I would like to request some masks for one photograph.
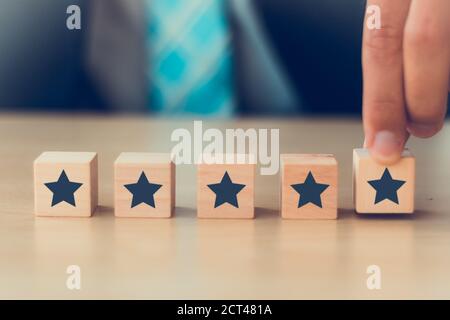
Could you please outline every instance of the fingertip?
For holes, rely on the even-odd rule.
[[[371,155],[374,160],[380,164],[385,165],[391,165],[396,163],[401,157],[403,150],[405,142],[405,137],[399,137],[393,133],[388,131],[383,131],[376,133],[372,143],[369,147],[369,150]]]
[[[416,137],[423,138],[429,138],[437,134],[442,128],[444,124],[442,121],[441,123],[437,124],[428,124],[414,123],[410,123],[407,125],[407,129],[409,133]]]
[[[381,165],[388,166],[392,165],[396,163],[400,160],[401,156],[401,152],[393,152],[389,154],[385,154],[377,152],[377,150],[371,149],[369,149],[370,153],[372,157],[377,163]]]

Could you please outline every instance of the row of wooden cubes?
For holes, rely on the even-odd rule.
[[[35,183],[35,215],[40,216],[58,216],[75,217],[90,216],[94,213],[98,200],[97,154],[88,152],[44,152],[34,161]],[[173,215],[175,207],[175,166],[169,154],[139,153],[122,153],[114,163],[114,175],[115,213],[116,217],[168,218]],[[338,168],[336,159],[332,155],[314,154],[281,154],[281,179],[280,186],[281,217],[288,219],[336,219],[338,211]],[[366,149],[354,149],[353,174],[355,210],[359,213],[412,213],[414,209],[414,190],[415,160],[409,151],[405,151],[399,163],[389,167],[384,167],[374,162]],[[199,218],[254,218],[255,172],[256,164],[247,157],[243,163],[199,164],[197,178],[197,213]]]

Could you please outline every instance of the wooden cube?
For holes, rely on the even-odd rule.
[[[115,217],[122,217],[145,218],[170,218],[174,212],[175,204],[175,165],[172,160],[170,154],[150,153],[121,153],[115,162]]]
[[[414,212],[415,169],[415,159],[409,150],[405,150],[400,161],[393,165],[387,167],[379,164],[372,159],[367,149],[355,149],[353,153],[353,191],[355,208],[357,213],[364,214],[385,214],[389,213],[404,214],[410,214]]]
[[[338,172],[337,161],[332,155],[312,154],[284,154],[280,156],[281,162],[281,216],[285,219],[337,219],[337,208]]]
[[[98,173],[97,154],[93,152],[43,152],[34,162],[35,215],[39,216],[72,217],[90,217],[94,212],[98,203]]]
[[[235,154],[231,162],[226,161],[212,164],[202,163],[198,165],[197,192],[197,214],[199,218],[222,219],[250,219],[254,218],[254,196],[255,164],[251,157],[244,157],[242,162],[238,162]]]

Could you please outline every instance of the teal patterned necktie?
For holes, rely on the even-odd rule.
[[[235,103],[234,98],[232,66],[231,36],[225,8],[225,0],[146,0],[149,20],[148,34],[150,62],[149,78],[150,110],[166,114],[178,114],[220,116],[227,116],[233,113]]]

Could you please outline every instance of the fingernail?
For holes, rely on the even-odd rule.
[[[394,133],[387,131],[380,131],[375,136],[374,143],[372,147],[372,154],[376,157],[381,161],[386,162],[390,162],[398,158],[401,152],[402,147],[403,143],[402,140],[397,137]]]

